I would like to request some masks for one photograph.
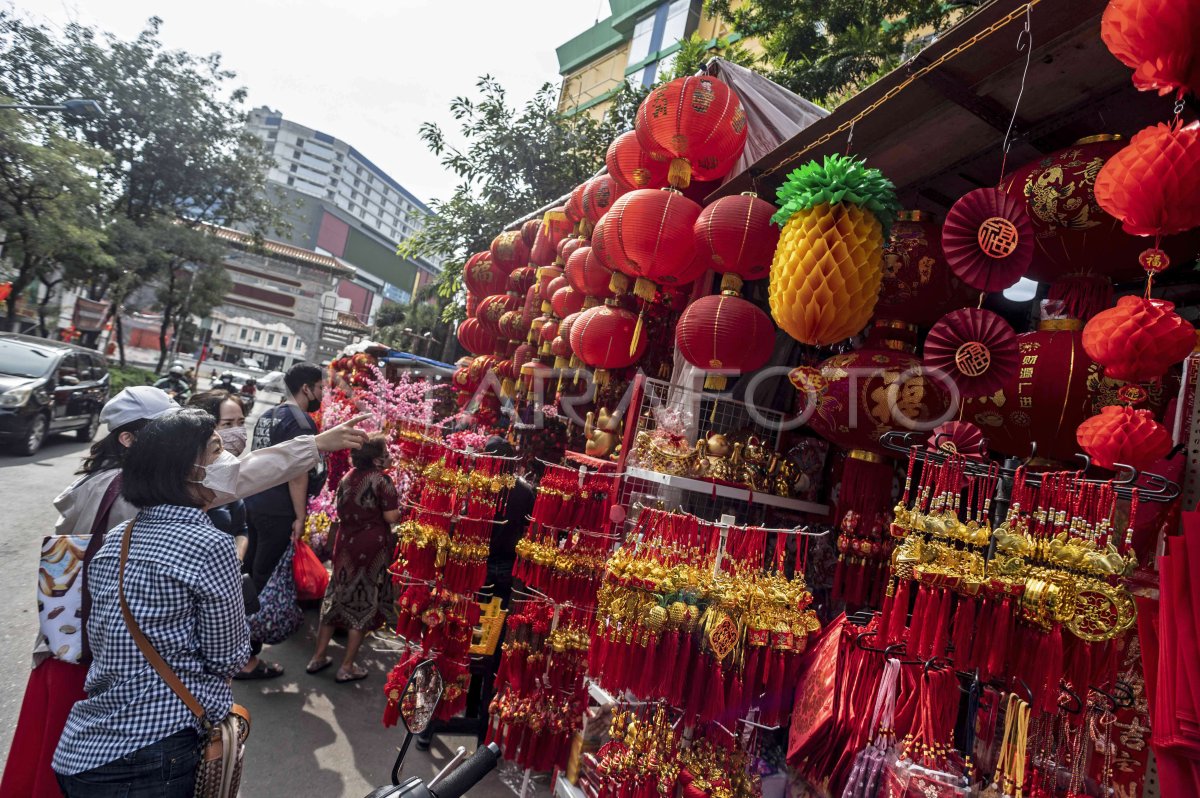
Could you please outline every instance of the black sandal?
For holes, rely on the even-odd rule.
[[[234,680],[261,680],[277,678],[285,674],[283,667],[276,663],[269,663],[260,659],[255,667],[249,671],[242,671],[234,676]]]

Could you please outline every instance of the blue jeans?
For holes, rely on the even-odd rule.
[[[70,776],[57,774],[59,784],[67,798],[191,798],[195,785],[195,771],[200,761],[201,754],[198,734],[192,728],[177,733],[99,767]]]

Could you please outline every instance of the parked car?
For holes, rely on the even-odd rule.
[[[31,455],[37,452],[47,435],[73,430],[81,441],[92,441],[99,427],[99,414],[111,391],[107,360],[98,352],[71,344],[13,333],[0,333],[0,439],[10,444],[18,454]]]

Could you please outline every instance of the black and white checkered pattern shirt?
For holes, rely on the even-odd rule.
[[[249,635],[233,538],[215,528],[205,513],[198,508],[164,505],[143,510],[134,524],[124,590],[132,612],[143,633],[206,710],[209,721],[218,722],[232,706],[231,678],[250,659]],[[84,687],[89,697],[73,706],[52,763],[55,771],[65,775],[77,774],[106,764],[189,727],[200,728],[194,716],[139,651],[123,620],[118,597],[118,570],[124,525],[112,529],[87,568],[92,605],[87,627],[94,658]]]

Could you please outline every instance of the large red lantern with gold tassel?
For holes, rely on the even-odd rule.
[[[735,274],[743,280],[754,280],[767,278],[779,238],[779,229],[770,223],[776,208],[753,193],[744,194],[722,197],[703,209],[694,227],[694,234],[697,257],[706,261],[707,266],[723,274]]]
[[[490,354],[494,351],[496,344],[496,336],[488,332],[477,318],[469,318],[460,323],[457,330],[457,339],[466,351],[474,355],[485,355]]]
[[[555,207],[544,214],[531,249],[530,262],[537,266],[549,266],[554,262],[560,242],[570,234],[573,226],[567,216],[563,207]]]
[[[875,310],[876,318],[893,320],[927,327],[939,319],[946,311],[957,309],[978,296],[955,276],[944,256],[941,243],[941,227],[930,214],[922,211],[901,211],[892,225],[883,258],[884,264],[881,288]]]
[[[699,275],[692,270],[694,247],[693,227],[701,211],[700,206],[675,191],[643,189],[631,192],[621,196],[603,219],[604,253],[611,268],[637,280],[633,291],[644,300],[652,301],[656,284],[676,285],[690,282]]]
[[[584,218],[593,225],[597,223],[624,191],[609,174],[602,174],[591,179],[584,184],[581,202]]]
[[[584,301],[584,294],[568,285],[557,290],[551,298],[551,305],[555,315],[561,319],[582,309]]]
[[[517,268],[528,265],[530,251],[524,240],[520,230],[502,232],[493,239],[490,250],[493,263],[507,275]]]
[[[1149,381],[1162,376],[1168,368],[1192,353],[1196,340],[1195,327],[1174,312],[1172,302],[1135,296],[1124,296],[1117,302],[1117,306],[1096,315],[1088,323],[1083,332],[1083,345],[1090,357],[1104,367],[1106,376],[1115,379],[1136,382]]]
[[[1073,431],[1090,413],[1089,379],[1099,369],[1084,350],[1082,339],[1083,323],[1076,318],[1046,318],[1040,322],[1037,330],[1018,335],[1016,340],[1020,360],[1017,371],[996,391],[985,396],[964,400],[961,418],[977,425],[986,437],[991,451],[1025,459],[1033,454],[1035,444],[1037,457],[1069,462],[1077,449]]]
[[[627,367],[638,361],[645,352],[648,337],[639,334],[635,342],[638,319],[634,313],[609,304],[605,304],[582,312],[575,320],[570,330],[571,348],[583,363],[597,370],[595,380],[602,385],[608,381],[608,371]]]
[[[628,131],[615,138],[608,148],[606,155],[606,164],[608,172],[622,189],[626,191],[649,188],[662,188],[667,186],[668,163],[664,160],[655,160],[641,146],[634,131]]]
[[[463,273],[464,284],[470,293],[481,298],[498,293],[504,289],[508,273],[493,263],[490,251],[473,254],[465,263]]]
[[[707,76],[677,78],[654,89],[638,109],[635,126],[638,142],[651,157],[670,162],[668,177],[670,183],[679,188],[686,188],[693,179],[703,181],[716,180],[729,172],[744,148],[748,130],[744,111],[736,94],[720,80]]]
[[[698,368],[712,373],[706,376],[704,387],[723,391],[727,384],[727,374],[737,376],[757,370],[767,363],[774,349],[776,328],[769,315],[731,290],[721,294],[703,297],[690,304],[679,318],[675,336],[677,350],[685,360]]]
[[[499,324],[501,315],[509,311],[519,310],[522,303],[517,297],[507,294],[499,294],[486,297],[480,302],[476,317],[487,332],[496,337],[502,336]]]

